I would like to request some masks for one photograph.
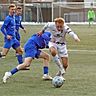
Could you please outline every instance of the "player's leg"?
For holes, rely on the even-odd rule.
[[[58,45],[58,54],[61,60],[63,68],[65,71],[65,73],[68,66],[68,53],[67,48],[65,44],[60,44],[62,45]],[[61,73],[61,76],[65,77],[63,75],[65,74],[62,74],[59,70],[58,74],[60,75]]]
[[[6,56],[9,50],[10,49],[4,48],[3,48],[1,53],[0,51],[0,58],[2,58]]]
[[[94,19],[92,18],[90,18],[89,21],[89,25],[90,27],[92,23],[93,24]]]
[[[18,60],[18,63],[21,64],[22,64],[22,60],[23,60],[22,54],[20,54],[22,55],[18,54],[18,52],[16,52],[16,56]],[[17,30],[15,33],[16,38],[20,43],[20,38],[21,40],[19,32]],[[21,46],[20,45],[20,47],[21,47]],[[22,49],[22,51],[23,51],[23,50]]]
[[[16,67],[8,72],[5,72],[5,74],[3,78],[3,83],[6,83],[8,78],[9,78],[13,75],[17,73],[18,71],[26,68],[27,67],[29,67],[32,61],[32,58],[30,57],[28,57],[24,59],[24,63],[20,64]]]
[[[20,45],[20,42],[17,40],[15,40],[15,42],[12,46],[14,50],[15,48],[15,50],[17,54],[16,56],[19,64],[22,64],[23,62],[23,56],[22,58],[23,51]]]
[[[11,41],[7,40],[4,42],[4,45],[2,51],[1,53],[0,51],[0,58],[2,58],[6,56],[9,51],[9,50],[11,46]]]
[[[88,21],[89,21],[89,26],[89,28],[91,24],[90,23],[91,22],[90,19],[90,17]]]
[[[49,74],[49,58],[50,58],[48,53],[47,53],[43,51],[40,52],[40,50],[38,50],[38,54],[39,52],[40,54],[38,57],[43,59],[43,70],[44,74],[42,78],[44,79],[42,80],[52,80],[52,78]]]
[[[57,49],[57,45],[55,43],[49,42],[49,49],[51,53],[52,57],[53,55],[53,60],[56,64],[58,66],[59,70],[61,73],[62,74],[66,73],[65,72],[65,71],[60,61],[60,59],[58,55]]]
[[[19,64],[22,64],[23,62],[23,58],[22,53],[23,55],[23,48],[22,50],[21,46],[20,46],[14,50],[16,50],[16,56]]]
[[[68,66],[68,57],[61,57],[61,59],[63,66],[65,70],[65,72]]]

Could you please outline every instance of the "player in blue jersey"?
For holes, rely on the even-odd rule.
[[[22,13],[22,9],[21,6],[17,6],[16,8],[15,19],[16,26],[15,27],[15,31],[16,39],[20,42],[21,38],[20,35],[19,30],[21,27],[26,34],[26,30],[21,23],[22,19],[22,15],[21,17]],[[21,59],[22,61],[23,59],[22,55],[20,55],[17,53],[16,52],[16,56],[18,59],[18,55]],[[21,64],[23,62],[18,63]]]
[[[21,23],[22,19],[22,15],[21,17],[22,13],[22,8],[19,6],[17,6],[16,11],[15,18],[16,26],[16,30],[14,31],[16,31],[15,35],[16,33],[16,38],[19,42],[20,41],[20,37],[19,28],[22,28],[25,33],[26,33],[26,30]]]
[[[52,77],[48,75],[48,70],[49,58],[49,54],[41,50],[39,50],[47,47],[51,37],[50,38],[51,34],[48,32],[43,32],[45,33],[40,36],[37,35],[39,34],[35,34],[30,37],[32,38],[29,38],[29,39],[25,44],[24,46],[25,58],[23,63],[19,65],[15,68],[8,72],[5,72],[5,74],[3,78],[3,82],[6,83],[7,79],[14,74],[20,70],[25,69],[23,68],[29,67],[34,58],[40,58],[44,59],[43,63],[44,61],[44,69],[43,67],[44,71],[43,79],[46,80],[52,80]]]
[[[3,33],[4,37],[4,45],[1,53],[0,54],[0,58],[1,58],[7,55],[8,52],[11,47],[13,47],[14,50],[15,48],[16,53],[18,53],[19,54],[17,58],[19,63],[22,63],[23,61],[21,57],[23,52],[20,46],[20,42],[16,39],[15,32],[15,24],[16,26],[15,21],[15,15],[14,17],[16,7],[15,4],[10,4],[9,9],[9,14],[5,19],[3,25],[1,27],[1,32]]]

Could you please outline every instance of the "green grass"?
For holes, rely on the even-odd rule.
[[[68,36],[67,36],[69,55],[69,66],[68,68],[65,76],[66,80],[61,88],[54,88],[51,83],[51,81],[43,81],[41,77],[42,77],[42,66],[43,68],[42,60],[35,59],[31,65],[31,67],[29,71],[21,71],[16,74],[11,78],[10,78],[6,84],[3,84],[2,82],[2,78],[5,72],[8,71],[13,68],[17,65],[17,61],[15,56],[15,52],[12,50],[10,50],[10,51],[5,59],[0,59],[0,96],[96,96],[96,29],[95,31],[96,26],[92,26],[89,28],[88,26],[82,25],[71,25],[72,30],[76,32],[79,36],[81,40],[81,42],[79,43],[74,42],[74,40]],[[27,32],[25,35],[21,30],[22,39],[22,43],[21,41],[22,47],[24,44],[31,35],[32,34],[39,31],[42,27],[43,26],[25,26],[27,30]],[[51,59],[49,69],[51,75],[54,77],[57,71],[57,67],[53,62]],[[3,39],[1,33],[0,36],[0,46],[3,46]],[[71,50],[80,50],[78,51],[69,51]]]

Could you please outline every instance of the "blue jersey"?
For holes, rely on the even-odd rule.
[[[19,31],[19,28],[25,29],[24,28],[21,23],[22,19],[22,17],[18,15],[15,15],[16,28],[17,31]]]
[[[20,40],[19,28],[25,29],[24,28],[21,23],[22,19],[22,17],[18,15],[15,15],[15,17],[16,27],[15,25],[16,33],[15,31],[16,38],[19,42]]]
[[[47,45],[48,47],[48,43],[50,39],[51,33],[47,32],[45,32],[40,36],[37,35],[39,34],[35,34],[30,37],[32,38],[29,38],[29,39],[25,45],[29,46],[27,47],[31,46],[31,42],[35,42],[34,43],[37,48],[38,49],[42,49],[46,47]]]
[[[25,56],[25,57],[29,57],[36,58],[34,57],[38,58],[40,54],[41,51],[38,49],[42,49],[47,47],[50,40],[51,33],[47,32],[45,32],[40,36],[37,35],[39,34],[35,34],[30,37],[32,38],[29,38],[29,39],[24,46]]]
[[[5,37],[8,35],[12,35],[10,36],[15,37],[15,31],[14,33],[15,29],[15,21],[14,16],[12,16],[8,15],[5,19],[3,25],[2,24],[1,29],[2,33],[6,36]]]

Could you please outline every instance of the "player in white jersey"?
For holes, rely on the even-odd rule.
[[[51,38],[50,42],[49,43],[49,49],[51,53],[51,54],[53,57],[53,59],[58,66],[59,70],[57,74],[57,75],[62,76],[63,76],[66,71],[66,70],[68,66],[68,54],[66,44],[66,37],[65,39],[66,34],[68,34],[73,37],[73,39],[77,42],[81,41],[80,40],[78,36],[71,30],[72,29],[68,27],[65,23],[64,19],[60,17],[61,18],[58,18],[54,19],[54,22],[47,23],[43,28],[38,34],[41,34],[46,30],[50,31],[52,35]]]

